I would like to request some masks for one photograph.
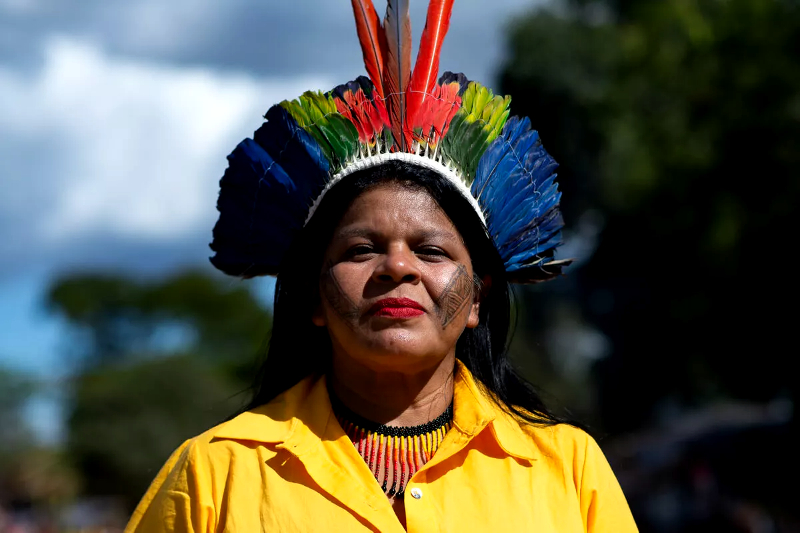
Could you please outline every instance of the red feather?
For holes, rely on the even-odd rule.
[[[458,93],[460,89],[458,82],[452,82],[452,83],[436,86],[433,92],[434,98],[428,99],[436,102],[432,116],[431,124],[439,138],[443,137],[447,132],[450,122],[462,105],[462,100]]]
[[[380,134],[385,128],[390,128],[390,122],[385,105],[384,100],[380,98],[376,98],[373,93],[371,100],[372,106],[367,106],[367,115],[376,134]]]
[[[353,92],[348,92],[344,94],[344,99],[333,98],[339,113],[350,121],[357,129],[359,136],[359,141],[365,144],[372,135],[370,124],[364,125],[358,115],[357,109],[358,105],[354,100]]]
[[[430,93],[429,97],[421,104],[417,112],[417,119],[414,126],[421,128],[422,134],[419,140],[433,146],[446,134],[451,120],[461,106],[462,102],[459,92],[460,87],[457,81],[448,84],[436,85]]]
[[[430,0],[425,27],[421,38],[420,47],[408,89],[407,106],[407,111],[412,127],[420,125],[417,116],[426,98],[430,97],[438,76],[440,53],[443,41],[448,30],[454,0]]]
[[[399,144],[398,148],[402,151],[406,151],[406,147],[410,144],[411,136],[407,125],[406,106],[406,91],[410,79],[411,47],[411,29],[408,0],[388,0],[386,15],[383,24],[386,37],[386,51],[384,62],[385,67],[383,88],[392,127],[392,132],[395,142]]]
[[[381,29],[380,21],[373,4],[372,0],[352,0],[357,32],[360,43],[367,72],[375,88],[378,97],[383,98],[384,60],[385,36]]]
[[[369,98],[362,88],[355,90],[349,89],[334,97],[337,111],[350,121],[356,128],[359,134],[360,143],[374,145],[385,127],[388,126],[388,117],[382,100],[378,98]]]

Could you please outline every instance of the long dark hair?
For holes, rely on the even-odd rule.
[[[310,221],[294,240],[282,263],[275,290],[273,327],[267,355],[256,377],[253,398],[244,411],[269,402],[310,374],[322,375],[328,370],[331,360],[331,345],[327,330],[312,324],[311,315],[319,300],[319,277],[324,255],[335,228],[355,198],[366,191],[382,184],[393,183],[424,190],[436,201],[458,229],[471,256],[473,271],[479,276],[491,276],[491,286],[484,292],[479,310],[479,326],[464,330],[456,344],[456,357],[466,366],[492,399],[502,408],[526,423],[549,425],[566,422],[549,411],[533,386],[518,374],[507,358],[511,313],[510,291],[502,261],[483,224],[467,201],[455,187],[432,170],[402,162],[390,161],[373,168],[357,171],[329,190]]]

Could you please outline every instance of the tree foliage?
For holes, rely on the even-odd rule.
[[[797,278],[790,270],[800,184],[800,4],[794,0],[574,0],[515,21],[510,36],[510,55],[502,73],[502,88],[512,95],[514,112],[529,116],[558,162],[565,217],[574,230],[590,215],[603,229],[591,257],[561,280],[527,295],[527,330],[538,329],[537,337],[546,341],[559,314],[565,308],[603,332],[609,344],[608,354],[593,365],[591,384],[597,391],[594,418],[599,434],[628,434],[627,472],[634,483],[624,487],[642,531],[729,531],[743,527],[743,513],[752,512],[776,531],[796,531],[798,522],[795,500],[783,489],[783,480],[798,476],[800,462],[793,451],[800,442],[797,405],[800,400],[800,386],[794,367]],[[795,405],[792,422],[746,421],[745,399],[755,405]],[[670,421],[686,420],[695,415],[692,428],[676,438],[656,433]],[[722,401],[731,407],[731,430],[713,430],[721,415],[710,407]],[[545,380],[566,354],[543,343],[552,364],[544,367]],[[676,498],[669,510],[658,506],[657,494]]]
[[[25,422],[22,410],[34,389],[32,381],[25,376],[12,370],[0,367],[0,477],[5,470],[8,464],[19,450],[30,444],[32,438],[30,427]]]
[[[218,424],[242,405],[244,399],[237,394],[242,392],[244,384],[235,381],[193,354],[142,360],[133,364],[99,368],[81,373],[74,385],[73,407],[68,422],[68,448],[83,476],[85,492],[89,494],[121,496],[130,507],[136,503],[171,452],[185,440]]]
[[[46,301],[52,310],[63,315],[73,327],[73,355],[80,363],[71,383],[69,416],[67,423],[67,450],[81,473],[86,494],[120,495],[129,506],[134,505],[170,453],[183,441],[221,422],[247,401],[244,394],[252,378],[252,371],[270,329],[270,314],[244,285],[197,271],[186,271],[165,279],[139,280],[118,274],[90,273],[64,276],[53,283]]]
[[[270,327],[270,316],[245,285],[199,271],[187,271],[165,279],[155,280],[139,280],[123,275],[103,273],[89,273],[64,276],[53,283],[46,299],[51,310],[64,316],[74,328],[74,350],[78,359],[90,365],[120,361],[127,358],[162,352],[178,351],[189,348],[193,353],[216,360],[250,360],[264,343]]]
[[[598,2],[574,2],[559,12],[539,11],[513,24],[510,42],[510,56],[502,74],[502,87],[514,97],[514,111],[530,117],[559,163],[566,216],[573,223],[588,209],[598,210],[606,220],[599,245],[588,264],[569,275],[576,279],[582,314],[599,326],[612,342],[612,354],[596,367],[604,427],[617,432],[642,426],[666,403],[692,405],[720,396],[765,400],[786,394],[800,400],[786,349],[794,344],[794,316],[784,300],[798,288],[794,275],[784,274],[796,224],[793,208],[800,200],[800,6],[789,0],[677,0],[669,1],[607,2],[598,12]]]

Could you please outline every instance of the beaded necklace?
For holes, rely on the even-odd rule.
[[[407,427],[386,426],[372,422],[358,415],[347,408],[336,398],[331,395],[331,400],[336,418],[377,480],[385,494],[390,497],[402,497],[409,479],[425,464],[432,458],[452,424],[453,408],[452,403],[440,416],[422,425]]]

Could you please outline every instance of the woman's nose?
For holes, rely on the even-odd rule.
[[[383,258],[376,267],[373,276],[373,281],[398,283],[403,282],[415,282],[419,280],[422,275],[416,266],[416,259],[412,251],[405,246],[389,248]]]

